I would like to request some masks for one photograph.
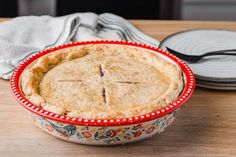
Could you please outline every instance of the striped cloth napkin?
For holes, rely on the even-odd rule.
[[[152,45],[157,47],[160,42],[144,34],[138,30],[126,20],[118,16],[108,13],[98,15],[93,13],[76,13],[69,15],[60,17],[40,16],[29,16],[19,17],[12,20],[0,23],[0,78],[6,79],[10,78],[11,74],[17,65],[31,55],[40,51],[46,48],[52,47],[58,45],[69,42],[79,41],[98,40],[121,40],[130,41]]]

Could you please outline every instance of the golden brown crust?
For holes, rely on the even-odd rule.
[[[46,55],[42,57],[32,66],[25,70],[21,78],[22,91],[29,100],[36,105],[43,107],[45,109],[58,114],[64,114],[75,117],[87,118],[91,118],[95,119],[100,118],[122,118],[140,115],[150,112],[165,106],[177,98],[183,87],[183,83],[180,69],[176,66],[168,62],[154,54],[146,50],[126,46],[110,45],[86,45],[62,49]]]

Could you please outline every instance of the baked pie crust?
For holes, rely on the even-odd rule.
[[[76,117],[94,119],[117,118],[125,118],[140,115],[156,110],[167,105],[176,99],[183,89],[183,84],[181,70],[176,66],[166,61],[157,55],[144,49],[118,45],[94,45],[90,45],[71,47],[58,50],[41,57],[32,65],[24,71],[21,77],[21,87],[24,94],[32,103],[54,113]]]

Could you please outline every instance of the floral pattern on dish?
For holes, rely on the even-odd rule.
[[[95,144],[99,145],[120,144],[127,143],[139,140],[150,137],[154,135],[163,131],[166,127],[172,123],[174,119],[176,114],[180,110],[177,110],[169,114],[160,118],[145,122],[137,124],[130,125],[101,127],[99,126],[85,126],[73,125],[65,124],[51,120],[46,119],[39,116],[30,112],[30,117],[37,126],[38,126],[48,133],[52,135],[68,141],[85,144],[92,144],[97,143]]]

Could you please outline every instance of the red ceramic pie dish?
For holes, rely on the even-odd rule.
[[[119,41],[89,41],[85,42],[78,42],[65,44],[60,46],[48,49],[33,55],[21,63],[15,70],[12,75],[10,82],[13,94],[18,101],[28,112],[30,117],[36,125],[48,133],[59,138],[69,141],[83,144],[98,145],[111,145],[128,143],[150,137],[163,131],[168,125],[172,123],[181,106],[189,99],[193,92],[195,85],[195,81],[193,73],[185,63],[174,55],[157,48],[146,45],[131,42]],[[43,109],[31,103],[23,94],[21,90],[20,79],[21,81],[22,72],[39,58],[44,55],[55,51],[61,49],[76,46],[88,45],[89,44],[118,45],[133,47],[143,49],[154,52],[169,62],[175,64],[181,68],[183,74],[184,88],[178,98],[170,104],[162,108],[155,111],[134,117],[114,119],[87,119],[70,117],[53,113]]]

